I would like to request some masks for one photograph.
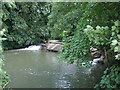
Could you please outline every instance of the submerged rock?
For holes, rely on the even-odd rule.
[[[97,48],[90,48],[90,51],[94,52],[98,50]]]
[[[54,51],[58,51],[59,52],[61,48],[62,45],[60,44],[55,44],[51,43],[53,44],[48,44],[47,49],[47,50]]]
[[[104,63],[103,59],[105,58],[102,56],[99,58],[93,59],[92,65],[94,66],[97,65],[103,65]]]
[[[94,58],[100,58],[101,57],[101,53],[98,51],[94,51],[96,52],[91,52],[91,54],[93,57]]]
[[[59,52],[61,48],[63,45],[63,43],[61,42],[58,41],[60,40],[49,40],[51,41],[47,41],[49,42],[47,43],[43,45],[42,44],[43,48],[45,48],[50,51],[52,51]]]

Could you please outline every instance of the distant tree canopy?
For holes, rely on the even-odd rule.
[[[48,39],[49,35],[49,32],[46,27],[48,20],[47,16],[50,14],[50,5],[49,3],[41,2],[9,2],[4,2],[6,3],[2,3],[2,7],[3,17],[2,21],[3,23],[3,27],[1,28],[5,28],[7,30],[6,32],[6,36],[7,40],[3,42],[4,47],[9,49],[22,47],[28,45],[36,43],[39,43],[43,41]]]
[[[105,25],[110,26],[112,24],[111,21],[112,20],[114,21],[119,18],[118,16],[118,12],[120,12],[119,9],[119,3],[104,3],[106,2],[101,3],[97,3],[91,2],[92,3],[78,2],[65,2],[67,3],[61,2],[55,2],[51,4],[53,5],[52,6],[51,13],[48,18],[49,18],[49,23],[48,21],[49,29],[50,29],[52,33],[51,34],[53,38],[62,38],[63,34],[66,32],[70,36],[74,34],[74,32],[78,31],[80,29],[75,29],[79,26],[81,28],[85,27],[87,24],[94,26],[95,28],[97,25],[102,26],[107,26]],[[82,25],[79,25],[80,24]]]
[[[64,3],[64,2],[59,3],[55,2],[56,3],[52,3],[51,14],[47,17],[49,18],[48,27],[50,29],[52,38],[59,38],[63,40],[65,44],[63,47],[62,52],[62,57],[70,63],[73,63],[75,59],[76,60],[79,62],[81,62],[81,60],[85,61],[87,57],[90,57],[90,53],[89,48],[93,46],[98,48],[101,49],[102,52],[104,47],[108,50],[110,49],[110,45],[111,41],[110,36],[111,38],[111,30],[110,32],[111,26],[115,25],[114,24],[113,22],[120,19],[119,15],[120,9],[119,11],[120,5],[120,3],[110,3],[102,2],[98,3],[92,2],[91,3],[85,2],[87,3],[81,2],[73,2],[75,3],[68,2]],[[98,32],[96,32],[96,30],[92,30],[94,31],[90,33],[91,36],[92,34],[94,38],[94,34],[96,34],[96,37],[101,37],[103,38],[98,38],[91,40],[90,35],[89,37],[89,33],[85,32],[84,29],[85,29],[87,25],[89,25],[93,27],[93,29],[95,29],[98,25],[101,29],[101,27],[105,27],[108,26],[110,30],[106,30],[107,28],[104,30],[98,30]],[[114,38],[116,35],[115,33]],[[80,56],[83,55],[82,57]]]

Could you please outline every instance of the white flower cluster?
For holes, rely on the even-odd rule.
[[[4,29],[3,28],[0,32],[0,35],[3,35],[6,30]]]
[[[89,30],[93,30],[93,27],[89,25],[85,26],[88,28],[84,29],[85,32]]]

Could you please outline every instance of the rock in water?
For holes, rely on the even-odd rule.
[[[47,43],[46,44],[46,49],[50,51],[55,51],[59,52],[61,48],[63,45],[63,43],[61,42],[57,42],[60,40],[51,40]]]
[[[103,61],[104,57],[102,56],[99,58],[93,59],[92,65],[94,66],[97,65],[101,65],[105,63]]]

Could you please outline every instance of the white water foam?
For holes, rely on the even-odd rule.
[[[40,50],[41,48],[40,44],[39,46],[33,45],[30,46],[26,48],[18,49],[16,50]]]

